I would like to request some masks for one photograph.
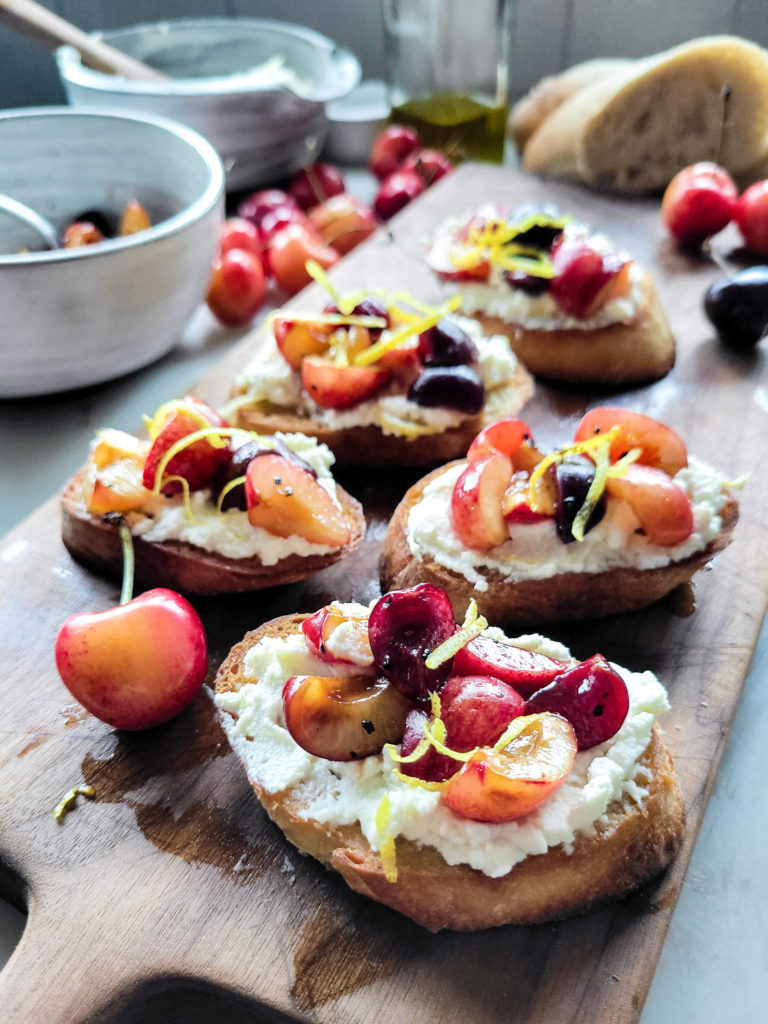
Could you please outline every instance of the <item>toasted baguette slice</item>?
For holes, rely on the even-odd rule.
[[[312,436],[329,447],[334,454],[338,464],[428,466],[463,454],[474,437],[483,426],[505,415],[515,415],[532,396],[534,386],[530,373],[518,362],[513,378],[506,385],[491,392],[485,407],[479,414],[464,421],[460,426],[438,433],[422,435],[411,438],[386,434],[377,426],[350,427],[345,429],[331,428],[322,423],[291,412],[273,407],[268,412],[257,406],[239,406],[229,416],[230,422],[239,427],[261,433],[298,432]]]
[[[513,350],[534,376],[571,383],[630,384],[660,379],[672,368],[675,358],[675,340],[655,287],[650,277],[645,272],[639,286],[641,298],[635,315],[631,321],[615,323],[596,329],[533,329],[495,317],[477,313],[470,314],[481,324],[485,333],[507,335]]]
[[[715,160],[735,174],[755,163],[763,152],[768,131],[768,52],[751,42],[733,36],[716,36],[697,39],[631,65],[576,92],[543,121],[530,138],[523,153],[523,166],[530,172],[574,177],[602,188],[635,193],[663,189],[679,169],[699,160]]]
[[[267,813],[296,847],[338,872],[352,889],[399,911],[431,931],[446,929],[469,931],[511,923],[536,923],[586,911],[592,904],[621,895],[664,869],[676,852],[683,836],[685,815],[671,756],[657,725],[640,763],[649,773],[648,794],[641,807],[628,800],[614,801],[592,835],[578,835],[570,854],[561,846],[520,861],[507,875],[494,879],[466,865],[449,865],[436,849],[397,839],[397,882],[387,882],[380,856],[370,848],[358,824],[333,828],[302,816],[302,806],[291,788],[271,794],[251,778],[252,785]],[[304,615],[280,617],[247,634],[232,650],[218,672],[216,693],[236,691],[247,681],[242,662],[249,649],[265,636],[285,636],[300,630]]]
[[[334,563],[357,548],[365,532],[365,520],[362,506],[337,484],[337,496],[349,524],[351,536],[346,545],[327,553],[304,556],[293,554],[268,567],[256,557],[236,560],[178,541],[152,542],[134,536],[135,578],[143,586],[163,585],[189,594],[205,595],[249,591],[302,580]],[[62,495],[62,536],[65,545],[74,558],[96,571],[118,579],[122,576],[123,554],[118,530],[103,519],[84,510],[82,491],[85,470],[81,470],[69,482]]]
[[[730,542],[738,516],[738,504],[730,497],[721,513],[723,525],[719,534],[707,547],[683,560],[662,567],[644,570],[622,567],[595,573],[565,573],[544,579],[510,581],[494,570],[486,574],[489,584],[487,592],[479,591],[462,575],[439,564],[430,558],[419,560],[411,553],[407,538],[407,521],[411,508],[420,500],[427,485],[449,467],[441,467],[426,476],[407,491],[392,517],[383,544],[381,560],[381,580],[383,590],[403,588],[421,583],[431,583],[446,590],[459,616],[463,615],[470,599],[474,597],[481,613],[498,623],[541,623],[560,620],[575,620],[607,616],[642,608],[662,598],[676,587],[687,582]]]
[[[530,137],[543,121],[563,103],[583,88],[608,77],[617,71],[626,69],[633,61],[626,58],[597,58],[574,65],[558,74],[544,78],[512,107],[509,122],[509,132],[521,154]]]

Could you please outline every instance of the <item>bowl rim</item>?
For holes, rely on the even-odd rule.
[[[326,103],[345,95],[358,84],[362,76],[362,67],[353,52],[313,29],[274,19],[246,18],[183,18],[143,23],[89,33],[93,37],[110,42],[130,33],[144,31],[167,32],[174,28],[203,27],[223,27],[245,29],[267,28],[300,38],[329,53],[335,64],[346,70],[346,77],[339,89],[315,98],[302,96],[286,86],[248,85],[245,72],[229,75],[194,78],[174,78],[167,81],[143,81],[126,79],[83,66],[78,50],[68,45],[60,47],[54,52],[61,80],[93,91],[123,95],[178,97],[240,93],[249,94],[254,93],[287,92],[308,103]]]
[[[225,173],[221,159],[212,144],[198,132],[169,118],[118,111],[62,106],[16,108],[0,111],[0,125],[5,121],[58,116],[126,121],[145,124],[162,129],[185,142],[202,160],[208,172],[208,180],[202,193],[193,202],[177,213],[142,231],[128,236],[109,239],[81,248],[46,250],[38,252],[10,254],[0,254],[0,267],[45,264],[92,259],[151,244],[197,222],[216,206],[224,192]]]

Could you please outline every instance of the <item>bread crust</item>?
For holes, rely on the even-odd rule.
[[[753,165],[764,150],[768,126],[768,53],[754,43],[734,36],[715,36],[697,39],[639,61],[576,92],[549,115],[531,135],[523,153],[523,166],[530,172],[574,177],[603,188],[636,193],[663,189],[680,168],[700,160],[715,160],[734,173]],[[724,117],[722,93],[725,86],[730,90],[727,113]]]
[[[534,623],[604,617],[645,607],[660,599],[678,586],[687,582],[730,542],[738,516],[738,503],[730,496],[721,513],[723,525],[718,535],[702,550],[683,560],[653,569],[616,568],[596,573],[564,573],[545,579],[510,581],[494,569],[485,573],[489,585],[487,591],[478,591],[464,576],[439,564],[430,558],[421,561],[412,555],[407,541],[407,521],[411,508],[420,500],[427,485],[457,462],[433,471],[408,490],[394,512],[383,543],[380,569],[382,590],[396,589],[429,582],[446,590],[459,616],[463,614],[470,599],[474,598],[481,613],[497,623]]]
[[[514,352],[534,376],[569,383],[630,384],[660,379],[668,373],[675,361],[675,340],[652,279],[645,271],[639,284],[640,300],[637,312],[632,321],[612,324],[593,330],[571,329],[532,329],[494,317],[476,313],[469,314],[480,323],[485,333],[506,335]]]
[[[596,58],[579,63],[555,75],[544,78],[512,107],[509,122],[509,132],[521,153],[528,140],[541,123],[563,103],[583,88],[608,77],[617,71],[626,69],[632,61],[627,58]]]
[[[136,581],[143,586],[163,585],[189,594],[206,595],[251,591],[305,579],[339,560],[357,548],[365,534],[365,518],[361,504],[337,484],[337,495],[351,532],[350,540],[343,546],[327,554],[306,556],[293,554],[270,566],[263,565],[259,558],[233,559],[177,541],[151,542],[138,537],[133,538]],[[101,573],[118,579],[122,576],[123,555],[118,529],[86,511],[81,497],[86,469],[82,468],[68,483],[62,495],[62,538],[67,549],[76,560]]]
[[[286,410],[264,411],[256,406],[239,406],[228,418],[235,426],[261,433],[300,432],[314,437],[332,450],[339,465],[381,465],[428,466],[462,455],[476,435],[486,424],[504,416],[515,415],[533,395],[533,380],[525,367],[518,362],[514,375],[508,384],[493,391],[481,413],[465,421],[459,426],[442,432],[408,438],[386,434],[378,427],[373,425],[340,429],[331,428],[320,422]]]
[[[677,851],[683,835],[685,815],[670,753],[657,725],[640,762],[649,774],[648,793],[641,807],[626,799],[614,801],[594,833],[577,836],[570,854],[560,845],[543,854],[527,857],[503,877],[494,879],[466,865],[449,866],[437,850],[402,839],[396,840],[397,882],[387,882],[379,855],[371,850],[358,825],[333,827],[302,817],[302,807],[290,789],[270,794],[251,779],[252,785],[267,813],[294,845],[340,873],[350,888],[404,914],[431,931],[446,929],[468,931],[512,923],[532,923],[553,920],[588,910],[595,903],[620,896],[664,869]],[[251,632],[234,647],[220,669],[216,682],[216,693],[237,691],[246,681],[242,663],[247,652],[264,636],[286,636],[300,630],[304,614],[278,618]]]

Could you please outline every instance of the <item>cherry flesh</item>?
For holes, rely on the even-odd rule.
[[[554,712],[566,718],[574,729],[580,750],[588,749],[613,737],[624,722],[629,709],[629,698],[625,682],[601,654],[596,654],[587,660],[566,670],[546,686],[529,697],[526,704],[525,713]]]

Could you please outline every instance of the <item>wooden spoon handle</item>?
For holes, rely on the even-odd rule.
[[[64,44],[72,45],[80,53],[84,63],[96,70],[136,80],[155,81],[167,80],[167,76],[111,46],[102,40],[92,38],[78,28],[33,0],[0,0],[0,22],[26,35],[35,41],[52,49]]]

